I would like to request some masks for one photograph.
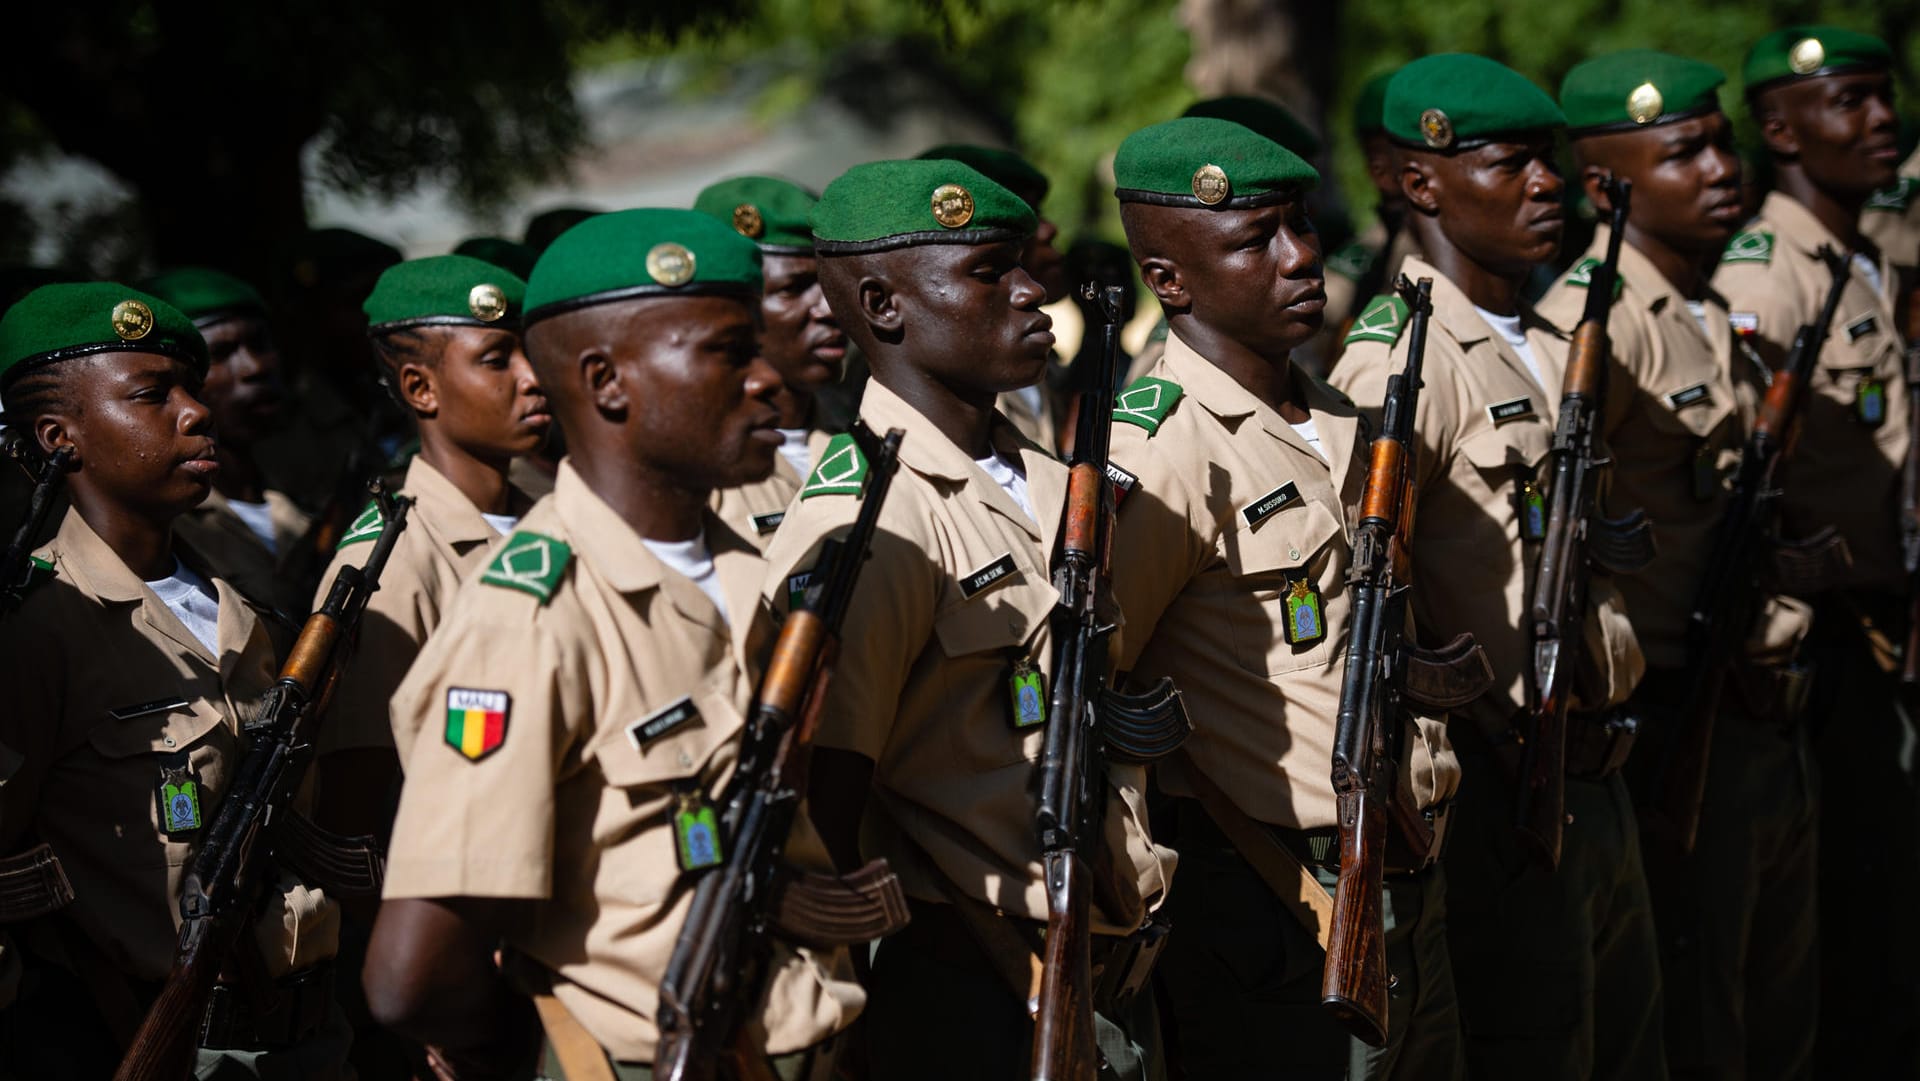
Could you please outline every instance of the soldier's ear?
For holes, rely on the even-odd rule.
[[[402,401],[417,415],[430,418],[437,416],[437,391],[431,366],[416,361],[409,361],[401,364],[395,374],[397,390]]]
[[[855,288],[860,317],[871,327],[878,338],[889,341],[896,338],[904,320],[895,292],[887,281],[879,277],[867,276],[861,278]]]
[[[1612,171],[1597,164],[1587,163],[1580,167],[1580,180],[1587,198],[1601,218],[1611,216],[1612,209],[1605,182],[1612,175]]]
[[[1152,255],[1140,261],[1139,266],[1142,279],[1154,295],[1166,309],[1183,311],[1191,307],[1191,298],[1185,287],[1184,279],[1177,264],[1164,256]]]
[[[624,418],[630,404],[628,396],[617,367],[603,350],[593,349],[581,353],[576,360],[588,396],[600,413],[611,418]]]
[[[59,414],[50,413],[41,416],[33,423],[32,430],[34,440],[41,454],[49,457],[62,447],[72,448],[74,453],[70,468],[75,468],[80,464],[81,458],[77,444],[67,418]]]
[[[1410,205],[1426,214],[1434,214],[1438,211],[1439,179],[1430,162],[1420,160],[1414,155],[1401,155],[1399,176],[1402,193]]]
[[[1777,89],[1762,94],[1753,105],[1754,116],[1759,126],[1762,138],[1769,152],[1776,158],[1795,159],[1799,156],[1797,133],[1789,122],[1781,101],[1782,90]]]

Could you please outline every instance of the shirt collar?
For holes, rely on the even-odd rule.
[[[416,500],[421,519],[431,523],[431,530],[448,544],[489,543],[499,536],[474,504],[443,474],[433,467],[422,457],[416,455],[410,463],[401,490]]]
[[[1163,362],[1184,393],[1223,421],[1258,416],[1263,429],[1272,436],[1311,454],[1312,449],[1284,418],[1174,333],[1168,335]],[[1351,401],[1305,370],[1296,361],[1290,360],[1290,376],[1315,424],[1320,442],[1319,456],[1330,466],[1336,491],[1340,489],[1355,447],[1359,413]]]
[[[561,460],[552,496],[557,514],[567,528],[567,541],[596,574],[622,593],[636,593],[658,586],[664,569],[631,526],[589,488],[568,459]]]

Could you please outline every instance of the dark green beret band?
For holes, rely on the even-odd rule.
[[[1304,159],[1310,159],[1320,152],[1323,142],[1284,106],[1265,98],[1235,95],[1201,100],[1188,107],[1182,115],[1188,117],[1209,117],[1238,123],[1264,136]]]
[[[591,306],[643,298],[728,294],[757,302],[762,292],[761,251],[754,243],[712,217],[690,209],[644,208],[594,215],[558,236],[538,260],[527,288],[525,324]]]
[[[1353,114],[1354,132],[1363,137],[1384,131],[1384,109],[1387,87],[1396,71],[1388,70],[1371,77],[1362,87],[1356,99]]]
[[[159,354],[184,360],[204,376],[209,364],[206,343],[190,318],[159,297],[113,282],[55,283],[37,288],[14,304],[0,320],[0,387],[8,384],[32,369],[64,359],[115,351]]]
[[[1383,108],[1384,128],[1391,141],[1413,149],[1450,153],[1497,141],[1497,137],[1557,129],[1565,125],[1565,117],[1553,99],[1525,76],[1498,62],[1470,53],[1436,54],[1413,61],[1396,72],[1388,86]]]
[[[718,182],[701,191],[694,201],[693,209],[713,217],[756,244],[763,253],[781,255],[813,255],[813,240],[807,220],[818,196],[790,181],[764,176],[744,176]]]
[[[1724,73],[1710,64],[1650,49],[1630,49],[1601,56],[1579,63],[1568,72],[1561,85],[1560,104],[1566,116],[1570,137],[1603,134],[1671,123],[1719,111],[1717,88],[1725,82]]]
[[[943,144],[929,149],[918,156],[922,159],[942,159],[958,161],[971,167],[1025,199],[1037,214],[1051,185],[1049,179],[1026,158],[1010,150],[971,144]]]
[[[1148,126],[1125,137],[1115,156],[1116,197],[1123,203],[1140,203],[1195,209],[1235,210],[1271,205],[1289,200],[1318,184],[1318,172],[1294,152],[1243,124],[1213,117],[1184,117]]]
[[[197,326],[203,328],[241,314],[267,315],[267,305],[260,293],[250,285],[238,278],[220,271],[201,267],[182,267],[160,273],[143,283],[144,290],[164,300],[191,318]]]
[[[828,185],[810,218],[817,251],[823,255],[860,254],[928,244],[989,244],[1023,240],[1036,230],[1039,222],[1032,208],[1015,193],[968,165],[949,159],[882,160],[855,166]]]
[[[370,335],[421,326],[471,326],[517,329],[527,284],[506,269],[464,255],[441,255],[407,261],[383,272],[363,306]]]
[[[1800,78],[1820,77],[1859,71],[1888,70],[1892,65],[1892,53],[1886,43],[1873,35],[1834,26],[1800,25],[1777,30],[1760,39],[1747,54],[1742,71],[1745,92],[1749,97],[1774,85]]]
[[[452,253],[478,259],[506,270],[524,280],[531,272],[532,267],[537,258],[537,253],[526,245],[503,238],[490,236],[478,236],[465,239],[453,249]]]

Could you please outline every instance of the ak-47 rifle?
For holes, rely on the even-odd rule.
[[[1813,566],[1842,545],[1829,528],[1800,543],[1783,541],[1778,535],[1779,465],[1790,450],[1809,391],[1809,382],[1849,276],[1847,260],[1826,246],[1819,251],[1833,278],[1817,321],[1799,328],[1783,369],[1774,372],[1734,476],[1731,497],[1688,619],[1688,669],[1695,677],[1678,717],[1679,726],[1657,776],[1653,799],[1643,816],[1650,829],[1667,835],[1685,853],[1693,850],[1705,790],[1713,730],[1725,681],[1750,632],[1762,598],[1762,583],[1796,576],[1785,568]]]
[[[1059,547],[1053,559],[1052,580],[1060,598],[1050,618],[1054,652],[1053,683],[1039,768],[1040,792],[1036,817],[1049,907],[1035,1024],[1031,1074],[1035,1081],[1085,1081],[1097,1072],[1098,1054],[1094,1039],[1089,861],[1112,857],[1098,850],[1102,834],[1099,821],[1106,802],[1106,759],[1147,763],[1171,753],[1184,741],[1190,727],[1171,680],[1164,678],[1142,695],[1123,695],[1107,685],[1108,645],[1114,628],[1102,616],[1114,504],[1109,457],[1119,330],[1123,300],[1122,286],[1085,286],[1082,295],[1101,302],[1103,347],[1098,374],[1084,394],[1078,417]]]
[[[906,898],[885,859],[877,859],[847,876],[789,873],[781,858],[806,787],[806,773],[838,647],[839,635],[896,469],[903,432],[892,429],[882,442],[858,421],[850,432],[870,464],[858,516],[844,542],[829,541],[798,605],[783,624],[755,696],[736,769],[720,800],[724,863],[703,873],[660,988],[654,1076],[662,1081],[703,1081],[720,1075],[722,1061],[735,1079],[771,1078],[763,1052],[742,1042],[750,1011],[762,993],[773,948],[771,934],[807,947],[839,946],[881,938],[906,925]]]
[[[203,1017],[219,974],[257,912],[278,866],[293,869],[290,848],[310,854],[319,831],[290,807],[312,759],[314,724],[322,713],[369,600],[405,524],[412,501],[373,487],[386,524],[363,567],[341,569],[320,609],[308,617],[275,683],[261,697],[257,716],[244,726],[250,741],[182,885],[182,927],[173,967],[134,1036],[114,1081],[182,1081],[191,1072]]]
[[[1605,260],[1590,274],[1585,309],[1570,346],[1551,458],[1550,502],[1530,607],[1533,653],[1532,709],[1522,740],[1521,768],[1516,788],[1515,825],[1520,837],[1547,867],[1556,869],[1561,855],[1565,816],[1565,765],[1566,727],[1574,673],[1584,640],[1591,571],[1630,574],[1644,568],[1655,556],[1651,529],[1643,513],[1637,509],[1616,520],[1600,516],[1597,502],[1598,475],[1606,463],[1600,445],[1610,350],[1607,323],[1618,279],[1618,264],[1629,210],[1631,182],[1610,176],[1603,182],[1611,205],[1611,227]]]
[[[25,435],[10,429],[7,434],[6,451],[32,476],[33,484],[28,513],[12,537],[0,561],[0,616],[10,612],[18,605],[31,573],[31,553],[35,543],[41,536],[74,453],[72,447],[61,447],[37,463],[33,462]]]

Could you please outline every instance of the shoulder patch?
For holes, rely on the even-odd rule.
[[[1885,211],[1899,213],[1905,212],[1912,203],[1915,195],[1920,192],[1920,178],[1900,178],[1893,187],[1875,192],[1863,206],[1863,211]]]
[[[1369,271],[1378,257],[1378,253],[1363,242],[1354,239],[1325,258],[1324,264],[1327,270],[1357,281]]]
[[[1155,434],[1184,392],[1179,385],[1170,381],[1142,376],[1115,398],[1112,420],[1132,424],[1147,431],[1150,436]]]
[[[562,541],[529,531],[517,530],[509,537],[481,575],[481,582],[521,591],[535,596],[543,605],[549,601],[565,573],[571,558],[571,547]]]
[[[853,436],[848,433],[840,433],[833,436],[822,452],[800,493],[801,499],[830,494],[858,495],[862,492],[868,473],[869,465]]]
[[[1410,309],[1404,300],[1396,294],[1389,293],[1376,296],[1355,320],[1348,332],[1343,344],[1351,344],[1358,341],[1371,341],[1392,345],[1398,341],[1405,327]]]
[[[1770,264],[1775,240],[1774,233],[1763,231],[1747,231],[1736,234],[1728,243],[1721,258],[1721,264],[1750,263]]]
[[[22,571],[19,581],[5,584],[5,590],[16,598],[21,598],[45,583],[52,580],[57,576],[52,562],[39,556],[30,556]]]
[[[370,499],[359,515],[351,524],[336,546],[337,549],[356,543],[377,539],[383,530],[385,523],[377,502]]]
[[[1564,282],[1569,287],[1591,288],[1593,271],[1602,265],[1603,259],[1591,256],[1587,256],[1574,264]],[[1613,297],[1617,300],[1623,290],[1624,280],[1617,275],[1614,282]]]

